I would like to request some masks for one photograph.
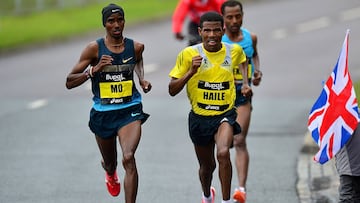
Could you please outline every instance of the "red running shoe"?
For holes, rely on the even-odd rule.
[[[240,203],[245,203],[246,201],[246,192],[244,191],[238,190],[240,189],[235,189],[235,191],[233,195],[233,200],[234,198],[235,202]]]
[[[109,175],[106,171],[105,178],[105,180],[108,191],[114,197],[119,195],[120,191],[120,185],[116,171],[115,171],[113,175]]]

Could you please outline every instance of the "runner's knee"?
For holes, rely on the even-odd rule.
[[[234,137],[234,147],[240,149],[246,149],[246,138],[242,135],[237,135],[235,136]]]
[[[135,160],[134,153],[130,152],[132,153],[127,153],[123,155],[123,160],[122,160],[124,168],[127,169],[134,169],[136,167],[135,162]]]
[[[220,163],[225,161],[226,163],[229,159],[230,161],[230,152],[228,148],[223,148],[225,149],[218,149],[217,154],[217,158],[219,163]]]

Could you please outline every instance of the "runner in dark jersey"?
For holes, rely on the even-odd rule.
[[[82,52],[79,60],[75,65],[67,77],[66,84],[66,88],[71,89],[80,86],[91,78],[93,98],[93,104],[90,114],[89,127],[94,134],[102,157],[101,164],[105,171],[105,179],[108,192],[113,196],[118,196],[120,192],[120,182],[116,171],[117,167],[117,140],[118,138],[122,154],[122,164],[125,170],[124,185],[126,203],[135,203],[138,186],[138,174],[134,155],[140,140],[141,132],[141,126],[147,119],[150,116],[142,111],[142,99],[134,81],[134,71],[139,79],[139,84],[142,90],[146,93],[151,90],[151,84],[144,79],[143,58],[144,45],[123,36],[123,32],[125,20],[124,11],[120,6],[114,4],[110,4],[102,9],[103,25],[107,31],[105,36],[89,43]]]

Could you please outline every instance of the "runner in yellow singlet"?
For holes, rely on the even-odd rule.
[[[233,140],[233,136],[241,131],[240,125],[236,121],[237,114],[234,107],[235,97],[234,70],[238,66],[243,74],[247,76],[247,68],[246,57],[242,49],[239,45],[232,45],[220,42],[224,32],[224,22],[222,16],[215,12],[208,12],[201,16],[200,22],[199,33],[202,38],[203,43],[188,47],[182,50],[178,55],[176,63],[169,75],[171,78],[169,85],[169,94],[173,96],[177,95],[186,85],[188,98],[192,107],[188,117],[189,121],[189,133],[200,165],[199,174],[203,194],[202,199],[202,203],[214,203],[215,190],[211,185],[213,173],[216,167],[216,163],[214,151],[216,145],[216,155],[219,166],[219,178],[220,178],[223,203],[229,203],[233,201],[230,199],[232,169],[229,150]],[[252,92],[249,85],[246,80],[243,85],[242,93],[246,96],[250,96]]]

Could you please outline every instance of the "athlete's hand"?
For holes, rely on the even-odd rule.
[[[98,63],[93,69],[92,74],[96,73],[94,72],[99,72],[103,70],[104,67],[108,65],[112,65],[112,61],[115,60],[109,55],[102,55]]]
[[[146,93],[150,91],[152,87],[152,86],[150,82],[145,80],[141,80],[140,82],[140,86],[142,87],[144,93]]]
[[[178,32],[180,33],[175,33],[175,38],[179,40],[183,40],[184,39],[184,35],[183,37],[182,33]]]
[[[252,90],[250,86],[246,84],[247,85],[243,84],[241,90],[242,95],[246,97],[251,97],[253,93]]]
[[[262,77],[263,74],[262,73],[260,70],[255,70],[254,72],[254,76],[252,80],[253,85],[258,86],[260,84]]]
[[[195,74],[200,66],[201,66],[202,60],[203,59],[199,54],[198,56],[194,56],[192,59],[192,66],[190,70],[192,73],[193,74]]]

